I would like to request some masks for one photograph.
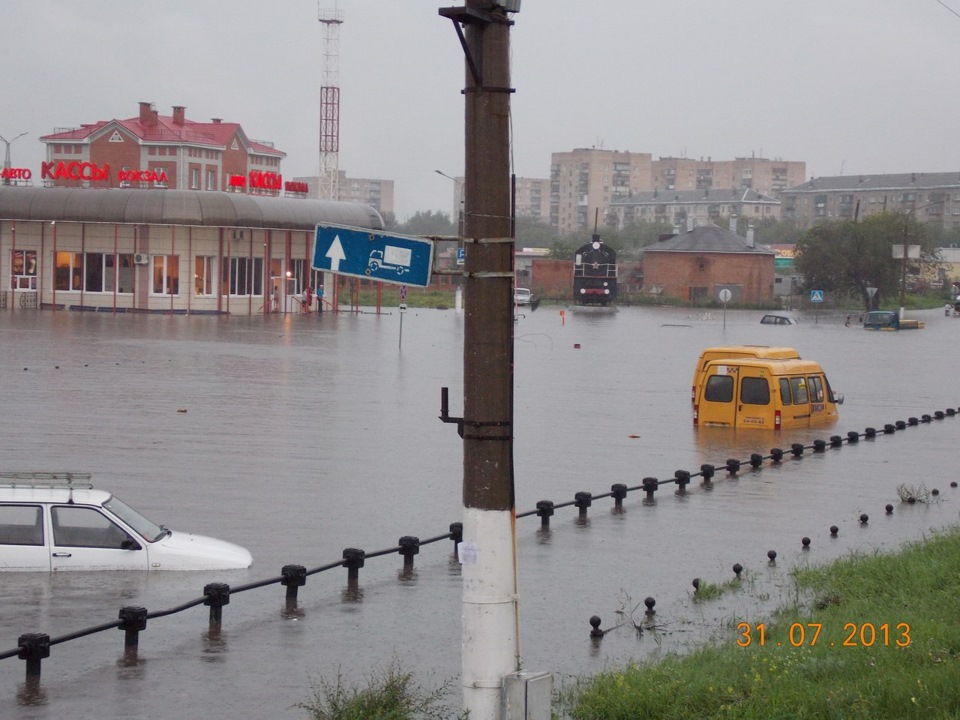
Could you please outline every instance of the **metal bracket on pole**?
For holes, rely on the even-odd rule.
[[[462,439],[463,436],[463,418],[457,417],[451,417],[449,414],[448,405],[449,401],[448,396],[448,387],[441,387],[441,413],[439,417],[440,420],[445,423],[455,423],[458,427],[458,433]]]
[[[438,14],[443,17],[447,17],[452,21],[462,48],[475,85],[479,88],[483,87],[482,77],[468,46],[460,25],[476,23],[487,25],[494,23],[513,25],[513,21],[499,15],[492,14],[476,8],[458,7],[451,7],[439,8]],[[508,88],[496,88],[497,91],[514,92]]]
[[[476,244],[480,245],[489,244],[507,244],[516,242],[514,237],[499,237],[497,238],[463,238],[464,244]]]
[[[513,438],[509,433],[501,435],[489,435],[465,434],[464,427],[469,426],[474,428],[487,427],[505,427],[509,428],[511,424],[509,421],[470,421],[460,417],[450,417],[448,407],[448,387],[441,387],[441,413],[439,418],[442,422],[454,424],[458,425],[458,434],[462,439],[504,441],[509,441]]]

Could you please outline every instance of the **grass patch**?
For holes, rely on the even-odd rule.
[[[826,567],[795,571],[797,587],[816,598],[810,609],[783,611],[764,627],[764,645],[760,645],[758,624],[735,628],[723,642],[686,656],[671,656],[656,663],[632,665],[583,680],[565,692],[559,705],[573,720],[625,720],[639,717],[666,720],[728,718],[759,720],[840,718],[859,720],[942,720],[960,718],[960,531],[954,530],[906,547],[897,555],[857,554]]]
[[[694,602],[704,602],[715,599],[732,590],[738,590],[742,588],[743,584],[741,578],[734,578],[720,584],[713,583],[697,578],[694,588],[693,599]]]
[[[919,486],[909,486],[905,484],[898,485],[896,489],[898,495],[902,501],[910,504],[917,503],[927,503],[930,499],[930,492],[922,482]]]
[[[295,707],[307,712],[310,720],[448,720],[459,716],[443,703],[451,691],[450,685],[446,684],[435,690],[425,689],[414,680],[413,674],[402,669],[395,659],[388,667],[374,670],[364,685],[347,685],[339,672],[335,681],[320,679],[312,682],[310,700]]]

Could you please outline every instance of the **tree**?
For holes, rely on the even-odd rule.
[[[815,226],[800,237],[797,243],[796,268],[803,275],[805,290],[819,289],[859,297],[867,310],[871,309],[871,298],[866,288],[877,287],[875,303],[882,297],[896,297],[899,292],[904,268],[901,261],[893,258],[893,247],[906,243],[921,245],[922,259],[916,265],[931,265],[936,263],[935,251],[927,237],[925,225],[917,222],[911,213],[880,213],[869,216],[860,222],[847,220],[827,222]]]
[[[408,235],[423,236],[429,236],[446,235],[455,236],[457,232],[457,224],[453,222],[447,213],[440,211],[418,211],[409,219],[398,226],[399,231]]]
[[[518,247],[551,247],[557,234],[553,227],[534,217],[526,216],[519,216],[516,218],[515,231],[516,243]]]
[[[397,230],[398,224],[395,214],[391,211],[382,211],[381,215],[384,225],[384,229],[390,231]]]
[[[558,260],[573,261],[577,249],[580,245],[576,244],[568,238],[559,238],[553,242],[548,258]]]
[[[662,234],[672,234],[673,230],[671,224],[640,219],[629,222],[621,229],[610,226],[598,229],[601,240],[618,252],[618,256],[623,257],[628,256],[639,257],[642,253],[642,248],[657,242]],[[570,234],[567,238],[577,247],[592,241],[592,233],[582,230]]]
[[[793,220],[777,220],[770,218],[763,218],[755,227],[756,242],[765,245],[774,245],[795,244],[802,233]]]

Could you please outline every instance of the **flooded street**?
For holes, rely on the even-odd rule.
[[[449,539],[421,547],[413,573],[403,574],[400,555],[370,558],[374,551],[396,547],[400,536],[436,537],[461,519],[462,447],[455,426],[439,422],[441,387],[450,387],[450,415],[462,412],[463,315],[451,310],[411,310],[391,313],[237,318],[22,312],[0,312],[1,470],[79,470],[159,524],[238,542],[254,554],[250,570],[211,573],[0,573],[0,653],[15,648],[20,634],[40,631],[55,637],[114,620],[123,605],[162,611],[200,597],[207,582],[241,584],[277,576],[286,563],[314,568],[341,560],[343,548],[363,548],[368,556],[357,593],[348,592],[346,570],[339,568],[308,577],[295,613],[285,609],[284,588],[274,585],[234,595],[223,611],[223,631],[211,637],[206,606],[150,621],[140,636],[139,663],[124,664],[122,633],[113,629],[55,646],[43,664],[39,696],[25,691],[23,660],[0,660],[0,718],[302,718],[312,679],[344,677],[354,683],[395,658],[430,686],[457,679],[460,667],[460,578]],[[524,669],[573,676],[691,646],[742,620],[796,601],[789,579],[791,568],[860,551],[888,550],[958,521],[956,449],[960,417],[948,417],[883,436],[883,425],[959,406],[951,361],[960,354],[960,321],[937,311],[913,313],[927,324],[919,331],[867,332],[838,318],[806,316],[797,326],[760,325],[761,313],[627,307],[612,315],[580,314],[546,306],[520,317],[516,326],[514,454],[518,513],[534,510],[538,500],[568,503],[577,491],[606,494],[614,482],[637,487],[647,475],[664,479],[701,466],[875,427],[878,437],[729,476],[723,469],[707,487],[697,477],[682,496],[669,484],[649,503],[632,491],[618,515],[610,498],[595,499],[584,522],[571,507],[558,509],[547,532],[535,516],[518,520],[521,629]],[[696,356],[706,346],[737,343],[786,345],[821,363],[834,389],[846,396],[837,425],[813,430],[753,433],[691,427],[690,385]],[[631,609],[649,595],[656,599],[656,630],[639,636],[626,626],[593,644],[588,619],[596,613],[611,628],[621,607]],[[747,569],[744,589],[703,604],[692,602],[692,578],[725,583],[737,561]],[[940,489],[936,503],[901,505],[898,484]]]

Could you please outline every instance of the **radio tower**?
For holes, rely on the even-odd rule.
[[[340,102],[339,73],[339,30],[343,20],[343,14],[337,8],[335,0],[333,8],[321,8],[318,0],[318,18],[324,29],[319,139],[319,155],[320,159],[318,195],[320,199],[339,200],[339,118]]]

